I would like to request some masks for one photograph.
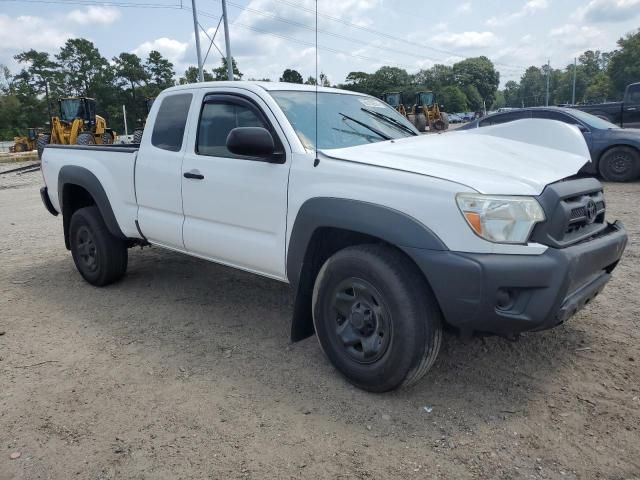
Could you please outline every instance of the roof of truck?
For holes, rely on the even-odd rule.
[[[280,91],[284,90],[293,91],[316,91],[316,86],[312,85],[290,83],[286,82],[243,81],[214,81],[188,84],[172,87],[167,91],[186,90],[196,88],[227,87],[242,87],[250,89],[257,87],[267,91]],[[317,87],[318,92],[351,94],[358,95],[364,95],[361,93],[330,87]]]

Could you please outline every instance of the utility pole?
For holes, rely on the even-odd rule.
[[[124,123],[125,135],[128,135],[127,119],[126,114],[126,108],[124,104],[122,106]]]
[[[573,78],[572,97],[572,105],[575,105],[575,101],[576,83],[576,76],[577,64],[577,60],[574,56],[574,61]]]
[[[197,17],[196,4],[195,0],[192,0],[192,8],[194,28],[196,47],[197,52],[198,70],[198,79],[199,83],[204,81],[203,68],[201,53],[199,33],[198,25],[199,25]]]
[[[51,114],[51,110],[49,94],[48,81],[47,79],[44,79],[45,91],[47,105],[48,121],[49,122],[51,122],[52,115]]]
[[[226,53],[227,61],[228,79],[232,81],[234,80],[233,67],[233,58],[231,55],[231,51],[229,35],[228,20],[226,4],[226,0],[222,0],[222,6],[224,26],[225,38]]]
[[[550,75],[550,59],[548,59],[547,68],[546,88],[546,95],[545,106],[548,106],[549,102],[549,95]]]

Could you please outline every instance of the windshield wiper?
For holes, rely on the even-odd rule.
[[[365,123],[347,115],[343,113],[339,112],[338,112],[343,118],[352,121],[357,124],[362,126],[373,132],[380,137],[385,140],[391,140],[392,138],[375,128]]]
[[[396,127],[414,136],[418,134],[407,126],[403,124],[397,120],[387,115],[362,107],[361,110]]]

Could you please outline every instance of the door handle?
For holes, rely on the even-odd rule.
[[[185,172],[183,176],[186,178],[191,179],[195,179],[200,180],[204,179],[204,175],[203,175],[197,170],[191,170],[193,171]]]

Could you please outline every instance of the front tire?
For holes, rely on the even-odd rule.
[[[634,180],[640,176],[640,154],[635,149],[628,147],[621,146],[615,147],[607,151],[601,158],[599,162],[599,170],[601,175],[605,180],[615,182],[628,182]]]
[[[96,143],[94,135],[92,133],[84,132],[80,134],[79,134],[77,138],[76,143],[78,145],[92,145]]]
[[[437,357],[442,337],[441,315],[435,299],[428,285],[414,264],[401,252],[391,247],[376,245],[362,245],[341,250],[327,260],[317,276],[313,293],[313,321],[320,345],[332,364],[354,385],[372,392],[383,392],[414,384],[427,372]]]
[[[99,209],[95,206],[78,209],[72,216],[69,228],[69,236],[72,256],[77,269],[84,279],[89,283],[95,286],[104,286],[115,282],[124,276],[127,268],[128,258],[127,247],[125,241],[114,236],[109,232],[100,213]]]

